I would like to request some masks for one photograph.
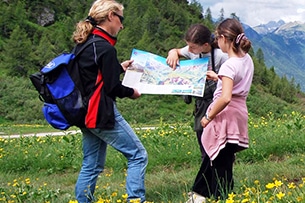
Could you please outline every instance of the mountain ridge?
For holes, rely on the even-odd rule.
[[[263,24],[253,27],[244,24],[245,33],[252,42],[255,53],[259,48],[263,51],[265,62],[268,68],[274,67],[276,73],[281,76],[284,76],[292,80],[292,77],[295,83],[300,85],[301,90],[304,91],[305,87],[305,23],[296,21],[287,23],[282,20],[277,21],[279,22],[271,21],[267,24]]]

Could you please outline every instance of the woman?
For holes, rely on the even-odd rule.
[[[206,197],[212,197],[226,199],[227,195],[233,188],[233,164],[236,152],[243,150],[249,147],[248,142],[248,113],[246,104],[246,100],[249,92],[252,81],[254,69],[253,61],[248,52],[251,47],[251,43],[245,35],[241,23],[235,19],[226,19],[217,26],[216,35],[220,49],[229,55],[229,59],[223,63],[218,73],[211,71],[207,71],[207,79],[211,80],[218,81],[212,104],[209,107],[206,114],[201,120],[201,124],[204,129],[202,137],[202,144],[208,156],[203,162],[195,180],[193,187],[193,192],[188,202],[204,202]]]
[[[146,150],[132,129],[120,114],[117,109],[115,101],[117,97],[121,98],[128,97],[134,99],[140,97],[140,93],[136,90],[122,85],[120,79],[120,75],[133,61],[126,61],[120,64],[117,58],[117,54],[114,46],[117,40],[116,36],[123,27],[123,5],[113,0],[97,0],[93,4],[89,12],[87,19],[78,23],[74,32],[73,37],[78,49],[88,40],[92,38],[99,38],[100,40],[91,44],[79,56],[78,61],[83,84],[86,92],[89,98],[88,106],[88,110],[85,121],[86,127],[81,128],[83,135],[83,161],[80,173],[75,188],[76,198],[79,203],[90,202],[94,201],[94,192],[98,176],[103,171],[106,157],[106,149],[108,144],[120,152],[127,158],[128,164],[126,183],[126,188],[128,196],[127,200],[128,202],[137,200],[141,203],[145,201],[145,189],[144,180],[145,172],[148,160]]]
[[[171,49],[168,54],[167,59],[168,65],[175,69],[178,64],[179,66],[179,58],[183,57],[188,59],[192,59],[208,57],[209,59],[209,68],[218,74],[219,69],[221,65],[228,57],[218,48],[217,43],[212,35],[210,30],[206,26],[199,24],[194,24],[188,29],[184,38],[187,44],[185,47],[177,49]],[[197,140],[200,148],[202,159],[206,156],[203,147],[201,143],[201,137],[203,129],[200,123],[201,118],[205,115],[207,108],[212,101],[214,92],[216,87],[216,82],[212,81],[206,81],[204,94],[203,97],[195,97],[194,120],[194,130],[197,136]],[[184,96],[184,99],[187,104],[191,103],[191,96]]]

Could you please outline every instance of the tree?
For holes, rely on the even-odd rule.
[[[235,14],[237,13],[232,13],[231,12],[230,17],[239,21],[240,21],[239,17]]]
[[[18,24],[11,34],[10,37],[4,45],[2,54],[3,60],[3,64],[2,62],[1,67],[7,70],[9,75],[16,76],[27,76],[28,74],[29,69],[33,66],[30,55],[32,51],[32,44],[25,31],[19,27],[19,25]]]
[[[206,11],[206,12],[204,16],[204,23],[211,31],[214,27],[214,25],[212,15],[210,8],[209,7]]]
[[[38,70],[45,65],[53,58],[56,56],[55,49],[54,45],[50,42],[50,38],[48,33],[44,33],[41,38],[39,44],[33,53],[33,59],[37,65],[37,67],[34,67],[36,72]],[[34,69],[33,70],[34,72]]]
[[[257,58],[259,63],[264,64],[265,59],[264,58],[264,54],[261,48],[259,48],[256,53],[256,58]]]
[[[224,19],[224,10],[225,9],[221,8],[219,18],[218,17],[217,23],[219,23],[223,21]]]

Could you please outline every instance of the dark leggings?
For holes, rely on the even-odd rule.
[[[233,165],[235,158],[235,154],[237,145],[227,143],[225,148],[221,150],[215,160],[211,162],[209,158],[204,151],[205,155],[202,161],[201,167],[197,174],[196,178],[193,185],[192,191],[193,191],[205,197],[210,197],[214,196],[216,198],[220,197],[222,199],[226,199],[231,190],[233,190],[234,183],[233,178]]]

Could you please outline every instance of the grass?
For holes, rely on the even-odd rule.
[[[305,135],[304,131],[305,117],[299,113],[293,112],[290,114],[284,115],[279,119],[275,119],[272,113],[268,113],[265,117],[249,119],[250,148],[237,154],[234,170],[235,185],[233,193],[229,195],[226,201],[217,201],[226,203],[237,202],[305,202],[305,185],[304,151]],[[74,188],[82,160],[81,145],[81,134],[51,137],[22,137],[18,139],[0,139],[0,202],[9,203],[17,202],[46,203],[74,203]],[[135,130],[149,153],[149,161],[146,178],[147,200],[157,203],[176,203],[185,202],[200,164],[200,154],[195,135],[190,126],[181,124],[169,125],[161,122],[155,130]],[[106,169],[99,177],[95,194],[96,202],[126,202],[125,185],[125,178],[126,162],[124,157],[113,149],[108,147]],[[12,128],[14,132],[30,132],[30,126],[0,126],[6,132]],[[40,132],[46,128],[33,126],[33,132]],[[216,202],[216,200],[209,200],[209,202]]]

